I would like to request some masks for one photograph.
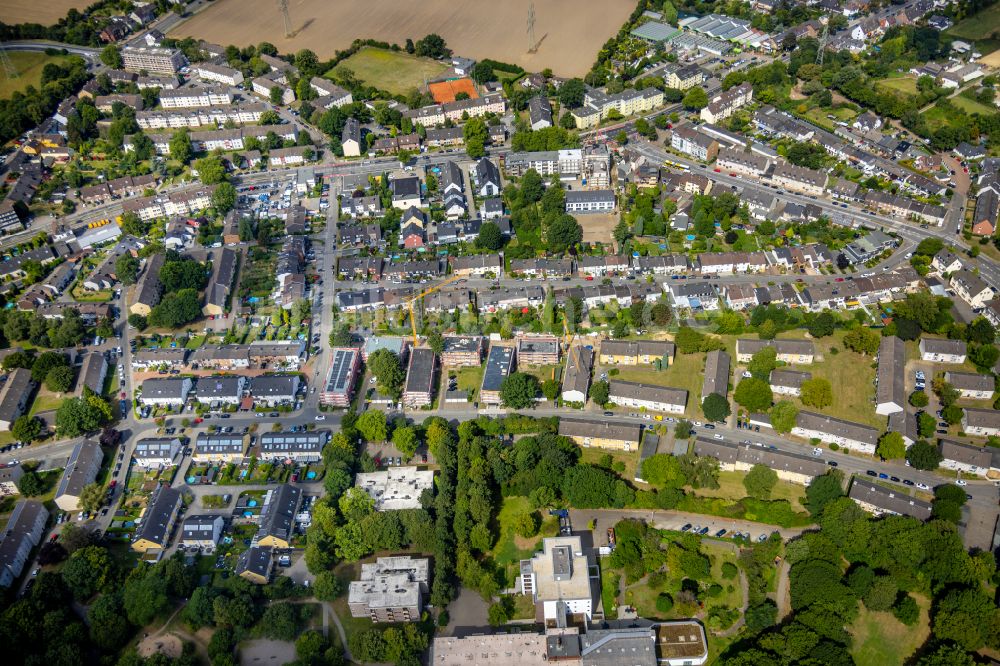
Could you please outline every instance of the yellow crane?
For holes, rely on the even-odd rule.
[[[414,348],[418,345],[418,334],[414,312],[414,307],[415,303],[425,296],[434,292],[451,283],[461,279],[461,276],[454,275],[441,282],[424,290],[417,295],[410,299],[407,303],[412,331]]]

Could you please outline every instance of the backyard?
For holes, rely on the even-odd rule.
[[[474,400],[481,386],[484,370],[484,366],[476,366],[472,367],[466,367],[449,371],[449,377],[453,372],[457,380],[457,390],[462,391],[467,391],[469,396]]]
[[[875,83],[876,87],[885,88],[894,92],[898,92],[913,96],[918,96],[917,84],[917,80],[915,76],[897,76],[879,80]]]
[[[558,523],[554,517],[544,515],[541,526],[536,536],[525,538],[515,533],[515,526],[518,518],[533,511],[528,498],[519,496],[504,497],[503,505],[498,516],[499,538],[492,551],[497,567],[505,570],[505,586],[512,586],[519,572],[519,560],[530,558],[538,549],[542,536],[554,536],[558,531]]]
[[[722,498],[737,502],[747,496],[746,488],[742,482],[747,473],[738,471],[721,471],[718,476],[719,488],[715,489],[707,488],[696,489],[693,494],[704,497]],[[794,511],[804,511],[805,509],[802,503],[805,497],[805,488],[798,484],[779,480],[772,490],[770,500],[784,500],[790,503]]]
[[[688,399],[685,415],[693,417],[701,417],[700,400],[704,362],[704,354],[698,353],[689,355],[677,353],[671,365],[666,370],[656,370],[652,365],[630,366],[602,366],[599,371],[608,373],[608,380],[620,380],[688,390]]]
[[[371,47],[365,47],[341,63],[336,67],[350,70],[358,78],[367,84],[375,86],[394,94],[405,94],[415,88],[423,88],[425,83],[443,74],[448,69],[445,64],[426,58],[417,57],[406,53]]]

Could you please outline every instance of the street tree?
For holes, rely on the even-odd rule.
[[[904,457],[906,452],[905,444],[901,434],[897,432],[887,432],[880,437],[876,450],[877,454],[884,459],[899,459]]]
[[[803,382],[801,389],[801,394],[800,398],[803,404],[807,406],[819,408],[827,407],[833,403],[833,391],[830,382],[823,378],[815,377]]]
[[[713,392],[706,396],[702,403],[702,410],[707,420],[717,422],[722,422],[726,420],[731,413],[731,409],[728,400],[723,396],[718,393]]]

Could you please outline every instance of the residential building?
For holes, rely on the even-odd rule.
[[[227,66],[214,64],[208,62],[204,62],[196,65],[193,69],[200,79],[204,81],[209,81],[235,87],[243,83],[244,77],[240,71]]]
[[[517,361],[519,365],[554,365],[559,363],[560,348],[559,341],[555,336],[539,335],[525,335],[517,338]]]
[[[978,476],[986,476],[992,467],[992,460],[993,456],[991,447],[981,447],[944,439],[940,439],[938,448],[942,456],[940,467]]]
[[[609,401],[616,405],[653,411],[675,414],[682,414],[686,407],[688,391],[681,389],[614,380],[610,382]]]
[[[20,577],[26,564],[30,563],[30,556],[34,547],[38,546],[44,533],[49,514],[41,501],[23,500],[16,503],[0,535],[0,587],[11,588],[16,580]]]
[[[64,511],[76,511],[80,509],[79,499],[83,488],[95,480],[103,459],[103,453],[98,443],[84,440],[74,446],[56,490],[54,501],[57,506]]]
[[[123,61],[123,67],[126,71],[133,72],[145,71],[157,74],[173,75],[187,62],[181,50],[176,49],[126,46],[120,50]]]
[[[410,352],[403,395],[403,404],[410,408],[419,408],[432,405],[434,394],[437,361],[436,356],[430,348],[424,347],[417,347]]]
[[[573,190],[565,193],[565,209],[567,213],[573,214],[602,213],[611,213],[615,207],[616,198],[613,190]]]
[[[332,350],[333,358],[322,391],[320,400],[324,404],[345,407],[349,405],[353,397],[361,361],[361,355],[359,350],[350,348],[338,348]]]
[[[1000,196],[992,189],[987,189],[980,192],[977,197],[972,222],[972,233],[976,235],[991,237],[995,231],[998,214],[998,209],[1000,209]]]
[[[343,151],[345,157],[357,157],[361,156],[362,140],[361,126],[355,118],[348,118],[345,123],[342,133],[341,139]]]
[[[965,408],[962,423],[962,430],[968,435],[984,437],[995,436],[1000,435],[1000,411],[989,409],[983,409]]]
[[[781,188],[809,195],[818,196],[822,195],[827,181],[827,173],[786,163],[778,163],[775,167],[771,179],[772,183]]]
[[[500,172],[495,163],[488,158],[483,157],[476,164],[475,170],[476,190],[479,196],[486,198],[499,196],[502,188]]]
[[[489,274],[498,277],[503,273],[503,264],[501,255],[479,254],[457,257],[451,257],[450,261],[453,275],[469,277],[483,277]]]
[[[881,432],[869,426],[808,411],[800,411],[796,420],[796,424],[791,431],[792,435],[809,439],[816,438],[828,444],[837,444],[855,451],[873,455]]]
[[[163,484],[156,488],[150,498],[147,506],[140,517],[139,525],[130,548],[138,553],[147,554],[152,550],[163,551],[167,546],[180,508],[182,504],[182,496],[180,491]]]
[[[204,315],[209,316],[221,317],[228,311],[231,288],[235,279],[238,257],[237,253],[228,248],[222,248],[212,262],[212,272],[205,290],[205,296],[202,311]]]
[[[133,450],[132,458],[137,466],[146,469],[167,467],[174,464],[174,460],[181,448],[181,440],[176,437],[151,437],[138,440]]]
[[[271,407],[281,404],[290,405],[294,403],[301,385],[301,380],[299,374],[285,374],[283,375],[267,375],[257,376],[252,379],[250,385],[250,392],[256,404],[263,404]]]
[[[732,147],[719,148],[716,166],[723,171],[756,178],[762,178],[766,173],[770,165],[770,161],[766,157],[757,155],[751,152]]]
[[[547,98],[541,96],[537,96],[530,99],[528,104],[529,118],[529,123],[532,130],[537,130],[552,126],[552,111]]]
[[[695,442],[694,451],[695,455],[712,457],[720,461],[720,470],[729,471],[748,471],[756,465],[763,465],[775,471],[779,479],[807,486],[813,478],[825,474],[829,468],[824,462],[816,457],[797,453],[780,451],[766,447],[698,437]]]
[[[705,122],[714,124],[732,116],[738,109],[750,103],[753,98],[753,89],[749,82],[745,82],[717,95],[710,100],[708,105],[701,110],[700,117]]]
[[[269,489],[265,497],[260,517],[258,530],[256,538],[257,545],[281,548],[289,548],[291,544],[296,516],[301,498],[302,491],[297,487],[287,484],[283,484],[275,488]]]
[[[922,337],[918,346],[923,361],[939,363],[960,364],[965,362],[967,354],[967,344],[961,340],[941,339]]]
[[[596,574],[592,580],[590,572],[590,560],[583,550],[580,536],[563,536],[542,539],[543,550],[530,559],[522,560],[520,566],[519,586],[522,594],[530,595],[536,604],[536,616],[546,622],[550,621],[562,625],[569,615],[588,623],[592,618],[593,612],[592,602],[594,595],[592,585],[597,584]]]
[[[906,410],[906,400],[904,374],[906,361],[905,356],[905,345],[902,339],[895,336],[886,336],[881,338],[877,359],[876,382],[876,414],[887,415]]]
[[[754,354],[767,347],[773,347],[777,353],[776,360],[789,364],[803,364],[808,365],[813,363],[815,351],[813,342],[806,340],[770,340],[738,339],[736,347],[737,361],[741,364],[749,363]]]
[[[560,418],[558,434],[570,438],[581,446],[626,451],[636,450],[641,441],[642,433],[642,426],[638,424],[619,423],[606,420],[567,418]]]
[[[217,375],[209,377],[203,377],[199,379],[197,387],[197,401],[203,404],[212,405],[237,405],[242,398],[247,385],[247,378],[242,376]]]
[[[33,394],[36,384],[32,379],[30,370],[22,368],[15,368],[8,373],[4,382],[0,388],[0,429],[9,431],[17,418],[24,414]]]
[[[950,281],[950,285],[961,298],[973,308],[982,308],[990,300],[996,296],[996,291],[978,275],[966,270],[962,270],[953,274]]]
[[[702,402],[709,395],[714,393],[726,398],[728,393],[731,359],[727,352],[719,350],[714,350],[707,353],[701,397]]]
[[[861,507],[877,516],[886,515],[900,515],[909,516],[922,520],[926,520],[930,518],[932,511],[931,503],[911,497],[904,488],[895,489],[873,483],[858,477],[854,477],[848,496]]]
[[[563,378],[561,397],[563,401],[584,404],[587,400],[593,368],[594,356],[593,350],[581,345],[571,347],[566,356],[566,367]]]
[[[480,393],[480,403],[497,405],[501,403],[499,392],[504,379],[508,377],[514,369],[515,357],[515,348],[511,346],[492,344],[489,350]]]
[[[221,538],[226,519],[221,515],[194,514],[187,517],[183,522],[181,528],[179,545],[190,550],[196,549],[207,555],[213,554]]]
[[[3,465],[0,469],[0,498],[15,495],[20,493],[18,483],[24,474],[24,469],[20,464],[11,462]]]
[[[426,491],[433,491],[433,470],[422,470],[415,466],[392,466],[380,471],[356,474],[355,486],[362,489],[371,496],[375,503],[375,511],[389,511],[409,509],[417,509],[421,507],[420,497]]]
[[[961,397],[970,399],[987,400],[994,398],[995,380],[992,375],[986,374],[970,373],[949,371],[944,373],[944,380],[961,392]]]
[[[199,433],[196,439],[192,460],[197,463],[231,463],[238,464],[243,461],[246,448],[243,436],[239,434],[222,434],[212,435],[204,433]]]
[[[270,460],[293,461],[297,463],[316,463],[322,459],[322,451],[330,436],[329,431],[323,430],[291,432],[282,431],[265,433],[260,436],[259,450],[261,459]]]
[[[664,367],[673,362],[676,349],[674,342],[649,340],[627,341],[603,340],[600,347],[599,361],[603,365],[647,365],[660,361]]]
[[[716,158],[719,151],[719,143],[714,139],[706,135],[689,125],[682,125],[673,129],[671,135],[671,144],[672,148],[701,161],[709,162]]]
[[[374,563],[362,563],[360,579],[351,582],[348,591],[348,603],[352,617],[369,619],[373,622],[409,622],[419,620],[423,607],[423,599],[429,592],[429,559],[406,556],[379,557]]]
[[[477,367],[482,365],[482,358],[486,339],[480,336],[445,335],[443,338],[444,346],[441,356],[441,363],[447,367]]]
[[[942,249],[932,258],[931,267],[934,271],[940,275],[948,273],[953,273],[962,270],[963,266],[961,259],[947,249]]]
[[[773,392],[777,394],[797,396],[801,395],[801,388],[803,383],[812,377],[812,373],[780,369],[771,370],[769,377],[769,383]]]
[[[236,575],[255,584],[262,585],[269,583],[273,568],[273,551],[271,547],[252,546],[240,554],[234,571]]]
[[[192,108],[218,106],[227,106],[233,103],[233,97],[227,89],[221,87],[205,88],[192,88],[185,87],[172,90],[161,90],[159,94],[160,106],[165,109]],[[142,110],[140,104],[138,110]]]
[[[310,87],[322,98],[329,98],[322,106],[327,109],[334,107],[341,107],[353,103],[353,97],[351,93],[345,89],[335,84],[330,80],[318,77],[312,77],[310,80]]]

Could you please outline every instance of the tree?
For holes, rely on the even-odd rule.
[[[397,401],[401,398],[403,385],[406,376],[397,354],[389,349],[378,349],[369,356],[368,365],[371,372],[377,379],[377,386],[379,391]]]
[[[667,454],[655,454],[643,460],[641,467],[641,475],[643,480],[650,484],[658,487],[681,488],[687,481],[681,471],[679,461],[675,456]]]
[[[832,335],[835,327],[835,321],[832,314],[828,312],[823,312],[813,318],[808,324],[807,329],[811,336],[818,339],[827,336]]]
[[[149,318],[149,323],[154,326],[176,329],[201,317],[201,302],[196,289],[181,289],[180,291],[165,294],[159,303],[153,308]]]
[[[63,579],[75,598],[79,601],[85,601],[89,599],[97,592],[104,589],[107,585],[111,584],[114,570],[114,565],[106,549],[96,546],[87,546],[72,553],[61,571]]]
[[[218,155],[209,155],[194,162],[192,166],[198,173],[199,178],[204,184],[208,185],[220,183],[226,181],[226,174],[225,167],[221,159]]]
[[[499,393],[503,406],[512,409],[523,409],[534,406],[535,399],[540,389],[538,379],[532,375],[520,372],[514,372],[503,380]]]
[[[716,422],[722,422],[726,420],[731,413],[731,409],[728,400],[722,395],[713,392],[706,396],[702,403],[702,410],[706,419]]]
[[[910,405],[919,408],[925,408],[929,403],[929,398],[925,391],[914,391],[909,397],[908,401]]]
[[[770,374],[777,366],[777,350],[772,346],[768,346],[763,348],[752,356],[750,361],[747,366],[747,370],[751,373],[752,376],[765,381],[769,380]]]
[[[111,69],[119,70],[123,68],[123,57],[120,50],[117,45],[110,44],[103,48],[100,54],[100,59],[102,63]]]
[[[844,344],[847,348],[864,355],[873,356],[877,354],[880,343],[881,337],[878,332],[868,328],[860,327],[847,333],[844,337]]]
[[[749,472],[744,476],[743,484],[746,489],[749,496],[757,499],[768,500],[772,491],[778,480],[777,474],[770,468],[764,465],[757,464],[753,466]]]
[[[582,228],[574,217],[568,214],[563,214],[558,216],[547,225],[546,234],[546,242],[548,250],[554,254],[561,254],[582,241]]]
[[[514,530],[517,535],[523,538],[530,538],[536,535],[540,524],[537,512],[532,511],[520,514],[514,521]]]
[[[682,101],[684,108],[691,111],[699,111],[707,106],[709,101],[706,91],[699,85],[688,90]]]
[[[940,640],[953,641],[967,650],[975,651],[986,645],[993,647],[997,644],[998,620],[999,610],[985,591],[978,589],[952,589],[940,601],[933,619],[933,633]]]
[[[394,446],[400,451],[405,461],[413,457],[419,445],[419,441],[417,436],[416,431],[413,427],[407,426],[394,429],[392,439]]]
[[[541,390],[546,399],[551,401],[556,400],[559,396],[561,391],[560,382],[550,379],[541,383]]]
[[[219,215],[224,215],[233,209],[236,205],[237,195],[235,187],[231,183],[225,182],[220,182],[211,196],[212,207],[214,207]]]
[[[916,663],[916,666],[977,666],[974,658],[959,646],[952,643],[940,643],[932,651],[924,653]],[[916,619],[919,619],[919,608],[913,599],[908,595],[903,601],[908,599],[916,609]],[[908,625],[916,624],[914,622],[907,622],[897,613],[898,619]]]
[[[943,457],[938,448],[924,440],[919,440],[906,450],[906,458],[912,467],[923,470],[932,470],[937,469]]]
[[[650,316],[653,323],[658,326],[667,326],[671,321],[673,317],[672,311],[668,305],[664,303],[655,303],[650,310]]]
[[[34,362],[31,368],[31,376],[33,381],[40,382],[44,381],[49,371],[54,368],[63,366],[67,366],[70,363],[64,354],[58,352],[49,351],[41,353]]]
[[[129,325],[136,329],[141,331],[147,328],[148,324],[147,319],[145,316],[133,313],[128,316],[127,320]]]
[[[559,118],[559,127],[568,130],[576,129],[577,123],[576,119],[570,111],[565,111]]]
[[[844,495],[843,486],[843,474],[838,470],[832,470],[825,474],[813,478],[806,490],[806,500],[805,505],[812,516],[816,517],[820,516],[827,505],[834,500]]]
[[[131,637],[133,629],[126,618],[121,597],[116,593],[100,595],[87,611],[88,623],[90,627],[90,636],[94,643],[105,652],[112,653],[124,646]]]
[[[906,452],[905,444],[902,435],[897,432],[887,432],[881,436],[878,442],[876,452],[882,459],[899,459],[904,457]]]
[[[804,405],[819,408],[827,407],[833,403],[833,394],[832,387],[829,381],[823,378],[818,377],[803,381],[801,388],[801,400]]]
[[[476,239],[475,243],[478,247],[495,251],[500,250],[503,246],[503,240],[502,233],[499,226],[493,222],[484,222],[481,227],[479,234]]]
[[[41,420],[36,417],[28,415],[22,415],[13,422],[11,429],[11,433],[16,440],[28,443],[40,438],[43,431],[43,424]]]
[[[82,509],[93,513],[100,509],[106,498],[104,487],[97,483],[92,483],[85,486],[81,489],[79,502]]]
[[[387,437],[387,426],[386,417],[385,412],[369,410],[359,416],[356,423],[356,428],[367,441],[374,442],[378,442],[385,441]]]
[[[942,419],[950,425],[955,425],[961,422],[964,415],[964,410],[956,405],[951,405],[942,409]]]
[[[773,394],[769,384],[765,381],[753,377],[741,379],[734,392],[734,400],[751,412],[755,412],[766,411],[771,405],[773,401]]]
[[[775,404],[771,411],[771,423],[774,430],[779,433],[788,433],[795,427],[798,411],[799,411],[796,405],[790,401],[782,400]]]
[[[175,159],[183,164],[189,163],[193,150],[193,145],[188,130],[182,129],[173,133],[168,145],[171,158]]]
[[[606,404],[609,400],[609,382],[603,380],[592,383],[589,393],[590,399],[596,404],[602,406]]]
[[[887,611],[891,609],[894,604],[899,591],[898,586],[890,576],[878,576],[863,598],[865,605],[869,610],[876,611]]]
[[[58,433],[63,437],[75,437],[90,432],[96,431],[102,425],[110,419],[110,409],[101,398],[94,396],[94,401],[86,398],[76,398],[64,400],[57,410],[55,422]]]
[[[45,483],[37,472],[36,471],[25,472],[17,483],[20,494],[26,497],[32,497],[44,494],[47,488]]]
[[[1000,350],[992,344],[976,345],[971,347],[969,351],[969,358],[981,372],[990,372],[1000,359]]]
[[[465,124],[463,130],[463,136],[466,146],[466,151],[470,158],[474,159],[478,159],[485,154],[485,145],[488,139],[488,131],[485,123],[481,117],[475,117],[469,119]]]
[[[586,90],[583,81],[576,78],[567,80],[561,85],[558,91],[558,96],[561,106],[567,109],[573,109],[582,107]]]
[[[691,436],[693,428],[693,424],[689,421],[682,419],[676,423],[674,431],[676,439],[687,439]]]
[[[437,355],[443,354],[444,349],[444,340],[442,335],[437,331],[432,331],[427,338],[427,342],[430,349]]]
[[[124,253],[115,260],[115,274],[117,278],[122,284],[126,286],[134,284],[137,280],[140,264],[139,260],[129,253]]]
[[[75,377],[75,372],[73,368],[69,366],[60,366],[51,369],[45,377],[45,385],[48,390],[60,393],[69,391],[73,385]]]
[[[452,52],[447,46],[445,40],[440,36],[434,33],[432,33],[419,40],[415,44],[415,54],[419,56],[434,58],[442,58],[450,56]]]
[[[522,204],[534,203],[540,201],[544,192],[544,187],[542,179],[536,170],[532,168],[527,170],[521,178],[519,191]]]
[[[934,434],[936,426],[936,422],[933,416],[929,414],[920,412],[917,419],[918,427],[918,434],[922,437],[932,437]]]

